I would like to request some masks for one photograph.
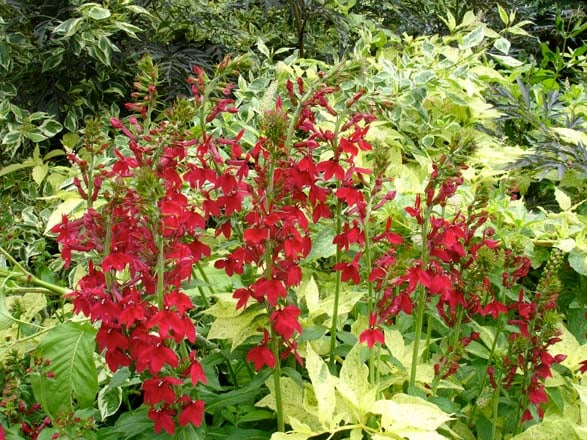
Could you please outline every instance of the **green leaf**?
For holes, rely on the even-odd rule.
[[[8,71],[10,68],[12,60],[10,55],[10,51],[8,46],[4,41],[0,41],[0,67],[1,67]]]
[[[10,313],[6,303],[5,295],[0,291],[0,330],[5,330],[11,327],[14,323],[14,319]]]
[[[98,407],[102,420],[104,420],[108,417],[116,413],[120,407],[122,403],[122,389],[119,387],[112,387],[108,386],[103,388],[102,388],[98,394]]]
[[[555,187],[554,190],[554,195],[556,200],[559,205],[559,206],[563,211],[567,211],[571,209],[572,203],[571,198],[564,192],[557,187]]]
[[[506,39],[502,37],[494,41],[494,47],[505,55],[507,55],[509,52],[511,45],[511,43]]]
[[[544,419],[543,421],[527,429],[526,431],[511,438],[511,440],[581,440],[586,437],[579,436],[575,428],[576,424],[567,419],[553,417]]]
[[[573,248],[568,256],[568,261],[570,266],[578,273],[584,276],[587,276],[587,253],[577,247]]]
[[[35,166],[32,170],[32,177],[34,181],[37,185],[41,185],[41,184],[47,175],[47,174],[49,170],[49,166],[46,164],[42,164]]]
[[[464,36],[462,44],[462,49],[469,49],[479,45],[483,40],[485,35],[483,26],[480,26],[475,29]]]
[[[524,63],[510,56],[500,55],[494,54],[490,54],[493,58],[501,64],[507,67],[513,68],[522,66]]]
[[[40,377],[34,389],[35,396],[41,401],[41,397],[52,396],[48,399],[44,399],[45,403],[43,409],[54,417],[61,411],[72,411],[76,402],[79,408],[92,407],[98,390],[97,370],[94,361],[95,339],[96,329],[88,323],[68,322],[55,327],[42,338],[39,344],[39,355],[50,362],[46,369],[46,373],[51,372],[54,378]]]
[[[230,339],[232,342],[231,346],[232,350],[236,349],[242,343],[251,336],[258,334],[258,328],[263,326],[261,319],[266,320],[267,317],[257,318],[265,312],[261,309],[250,308],[236,317],[225,317],[214,321],[210,327],[208,334],[208,339]]]
[[[339,379],[336,384],[337,391],[346,399],[347,403],[356,410],[356,414],[357,420],[353,421],[360,423],[364,422],[364,417],[369,411],[375,400],[377,389],[369,385],[369,369],[361,359],[361,352],[365,347],[361,344],[356,344],[347,355],[342,366]]]
[[[111,12],[107,9],[101,6],[97,5],[91,7],[87,13],[88,16],[95,20],[103,20],[111,16]]]
[[[53,137],[63,129],[63,126],[58,122],[52,119],[46,119],[39,127],[39,128],[43,133],[45,135],[48,137]]]
[[[268,48],[265,44],[261,38],[258,38],[257,43],[257,47],[260,53],[262,54],[268,59],[271,57],[270,52]]]
[[[23,132],[24,136],[34,142],[41,142],[47,139],[48,137],[38,128],[34,128],[29,131],[25,131]]]
[[[50,71],[54,69],[62,63],[63,59],[63,50],[60,51],[49,56],[44,59],[42,66],[42,72],[45,72]]]
[[[509,25],[509,19],[508,14],[502,6],[498,3],[498,12],[501,20],[506,27]]]
[[[78,30],[82,23],[83,17],[79,17],[77,18],[71,18],[63,22],[55,28],[53,29],[53,33],[58,34],[62,34],[66,38],[70,37],[75,34]]]
[[[381,415],[381,426],[388,432],[392,432],[398,435],[402,438],[406,438],[412,440],[428,439],[433,440],[447,438],[435,432],[442,425],[453,418],[432,403],[418,397],[400,393],[393,396],[392,400],[380,400],[375,402],[372,406],[372,413]]]
[[[336,404],[335,383],[335,378],[329,372],[328,367],[322,359],[312,348],[310,344],[306,344],[306,367],[310,378],[317,402],[317,415],[320,422],[326,427],[334,427],[338,421],[334,417]]]

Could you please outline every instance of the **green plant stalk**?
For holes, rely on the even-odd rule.
[[[340,295],[342,280],[342,275],[341,271],[336,271],[335,276],[335,283],[333,307],[332,318],[330,333],[329,362],[329,368],[332,372],[335,361],[334,351],[335,352],[337,341],[338,310],[339,308]],[[337,200],[336,207],[336,224],[335,228],[336,235],[340,234],[342,230],[342,207],[340,201]],[[335,264],[340,263],[342,256],[342,252],[339,246],[337,246],[335,257]]]
[[[482,375],[479,394],[479,398],[483,392],[489,376],[489,369],[494,358],[497,345],[498,339],[502,330],[503,324],[503,320],[500,315],[496,327],[495,335],[490,351],[487,361],[486,366],[485,373]],[[474,405],[470,416],[469,417],[469,426],[472,427],[474,422],[474,417],[477,411],[478,405]],[[499,403],[499,394],[496,399]],[[496,419],[493,421],[496,422]]]
[[[273,372],[273,376],[275,392],[275,398],[277,425],[278,432],[284,432],[285,430],[283,402],[281,390],[281,361],[279,349],[279,336],[271,324],[271,349],[275,359],[275,363]],[[273,200],[275,165],[275,160],[271,154],[270,159],[267,187],[267,195],[265,200],[266,206],[266,212],[270,211]],[[271,241],[268,241],[265,248],[265,269],[264,276],[270,280],[272,276],[273,257],[272,259],[273,249]]]
[[[158,245],[158,256],[156,270],[157,281],[156,294],[158,305],[160,310],[163,310],[164,300],[165,287],[164,280],[165,261],[164,246],[164,240],[161,236]]]
[[[427,296],[425,287],[420,284],[417,289],[415,334],[414,345],[412,355],[412,361],[409,385],[412,389],[416,384],[417,367],[419,355],[420,341],[422,334]],[[430,221],[431,207],[427,206],[423,220],[421,231],[422,242],[421,247],[421,260],[422,266],[426,266],[428,260],[427,245],[428,226]]]
[[[203,268],[200,262],[198,261],[195,266],[203,281],[207,283],[207,287],[210,294],[211,294],[215,293],[211,285],[208,277],[203,269]],[[208,308],[210,307],[210,303],[202,288],[198,287],[199,292],[201,297],[204,302],[205,306]]]
[[[493,400],[492,413],[492,421],[491,436],[491,440],[497,440],[496,434],[497,434],[498,409],[499,407],[499,399],[501,392],[501,380],[497,380],[497,386],[494,392]]]
[[[271,348],[275,358],[275,364],[273,374],[275,393],[276,414],[277,420],[277,428],[278,432],[285,432],[285,427],[284,419],[283,400],[281,390],[281,382],[280,378],[281,374],[281,363],[279,349],[279,337],[271,326]]]
[[[368,275],[371,274],[372,268],[371,241],[370,243],[370,230],[369,225],[371,213],[371,200],[366,210],[366,214],[363,227],[364,231],[365,249],[366,271]],[[368,316],[375,312],[375,305],[376,301],[373,283],[369,281],[367,282],[368,290]],[[375,356],[374,350],[370,350],[369,355],[369,380],[372,385],[376,385]]]

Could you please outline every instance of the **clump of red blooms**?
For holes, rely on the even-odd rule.
[[[426,301],[435,304],[438,314],[450,329],[462,329],[461,324],[474,320],[481,321],[492,318],[495,324],[502,319],[519,330],[509,334],[510,350],[504,359],[493,359],[497,364],[488,366],[489,381],[496,388],[495,372],[499,367],[501,384],[506,390],[517,385],[524,396],[522,422],[532,419],[531,404],[539,416],[543,415],[542,405],[548,401],[543,382],[552,375],[551,368],[553,364],[562,362],[566,356],[561,354],[554,356],[549,353],[549,348],[560,340],[553,321],[557,295],[555,265],[546,272],[531,302],[517,283],[529,273],[530,261],[527,257],[515,255],[492,238],[494,232],[492,228],[481,229],[488,219],[485,213],[465,213],[459,210],[450,218],[446,218],[444,209],[463,181],[460,168],[452,164],[445,156],[437,163],[433,165],[433,171],[424,193],[425,201],[417,194],[414,206],[406,208],[406,212],[417,221],[425,238],[419,257],[404,268],[396,266],[396,249],[391,247],[379,257],[369,279],[382,294],[378,303],[379,321],[391,323],[399,313],[412,314],[416,306],[415,292],[419,288],[425,290]],[[470,331],[467,335],[457,334],[434,366],[437,377],[444,379],[457,372],[468,345],[479,338],[479,332]],[[375,317],[370,317],[370,330],[361,337],[370,346],[383,340],[382,334],[374,338]],[[489,277],[501,259],[503,268],[501,288],[492,284]],[[518,288],[518,301],[513,301],[501,292]],[[390,242],[394,244],[401,244],[398,240]]]
[[[291,355],[303,363],[297,351],[301,310],[293,293],[302,280],[302,263],[312,249],[311,223],[333,218],[339,222],[334,240],[340,258],[333,267],[342,282],[371,284],[377,297],[366,328],[359,339],[370,348],[385,341],[382,326],[393,322],[399,313],[413,314],[416,292],[422,288],[448,327],[472,320],[503,320],[520,331],[509,333],[511,349],[506,358],[488,368],[491,384],[496,385],[496,373],[505,388],[518,386],[540,415],[546,399],[544,380],[551,375],[551,367],[565,358],[548,354],[548,348],[559,339],[540,322],[555,308],[556,292],[538,291],[530,302],[522,289],[516,302],[499,293],[512,288],[529,272],[529,259],[502,250],[491,228],[482,229],[489,217],[484,213],[458,211],[448,219],[444,211],[463,181],[461,169],[444,156],[435,166],[426,189],[406,211],[421,228],[422,242],[420,255],[399,265],[395,253],[407,243],[392,228],[388,218],[383,231],[368,237],[371,214],[396,196],[384,178],[385,158],[376,152],[373,170],[357,166],[359,154],[373,150],[365,138],[374,115],[353,110],[364,94],[363,90],[348,99],[344,113],[334,108],[330,96],[340,90],[324,81],[311,90],[302,78],[286,84],[287,102],[278,97],[274,107],[263,114],[258,139],[249,151],[243,145],[244,130],[231,139],[213,135],[209,125],[224,113],[237,113],[232,96],[233,84],[210,81],[204,71],[196,67],[190,81],[193,95],[191,112],[203,115],[198,132],[179,104],[162,122],[151,123],[151,114],[156,104],[156,70],[147,62],[128,110],[138,113],[126,122],[113,118],[110,124],[126,143],[124,151],[114,147],[115,163],[89,173],[91,167],[72,153],[70,159],[80,167],[83,179],[73,182],[90,207],[79,220],[66,218],[55,228],[65,264],[70,265],[73,251],[92,254],[87,270],[72,296],[75,309],[100,325],[96,339],[112,372],[126,366],[143,378],[143,400],[157,432],[173,433],[177,425],[202,425],[205,404],[197,398],[197,384],[207,382],[195,350],[196,330],[190,314],[194,307],[181,285],[192,276],[193,267],[212,253],[203,236],[209,232],[237,242],[215,260],[215,267],[248,281],[234,292],[238,310],[257,304],[264,304],[269,324],[246,357],[257,371]],[[476,331],[455,335],[452,345],[435,366],[437,377],[446,378],[457,372],[468,344],[480,337]],[[505,260],[501,289],[490,282],[491,258]],[[335,133],[317,123],[319,111],[343,119]],[[361,271],[367,241],[373,245],[374,263],[366,277]],[[88,152],[98,155],[113,142],[96,142],[85,145]],[[217,69],[218,76],[231,71],[234,64],[226,59]],[[99,210],[92,208],[99,195],[106,202]],[[525,407],[524,420],[532,413]],[[520,371],[528,380],[520,382]]]

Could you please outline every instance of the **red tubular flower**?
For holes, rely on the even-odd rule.
[[[174,403],[176,399],[176,394],[173,388],[174,385],[181,385],[182,381],[174,377],[168,376],[163,377],[155,377],[145,380],[142,387],[144,392],[144,402],[151,405],[154,405],[160,402],[164,402],[165,404],[170,405]]]
[[[283,308],[275,310],[270,317],[270,322],[277,333],[286,340],[291,338],[295,332],[301,333],[302,329],[300,324],[297,319],[301,313],[300,309],[293,305],[289,305]]]
[[[163,430],[167,432],[168,434],[173,435],[175,431],[175,423],[173,418],[175,415],[176,411],[167,407],[165,407],[160,409],[150,408],[148,412],[148,417],[154,421],[154,428],[156,433],[159,433]]]
[[[203,418],[204,410],[204,402],[201,400],[189,400],[183,407],[179,417],[179,423],[181,426],[185,426],[190,423],[197,427],[201,426]]]
[[[275,357],[272,351],[265,345],[261,345],[250,349],[245,359],[249,362],[253,362],[255,370],[260,371],[263,367],[265,365],[271,368],[275,367]]]

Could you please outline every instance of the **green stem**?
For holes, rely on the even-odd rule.
[[[481,382],[479,392],[479,398],[482,394],[487,382],[487,378],[489,377],[489,369],[493,360],[495,355],[495,351],[497,347],[498,340],[502,329],[503,324],[503,320],[501,315],[498,320],[496,328],[495,335],[490,351],[486,364],[486,368],[484,373],[481,378]],[[474,421],[474,417],[477,411],[478,405],[474,405],[470,416],[469,417],[469,426],[473,427]],[[499,394],[496,399],[499,401]]]
[[[0,269],[0,278],[10,278],[20,283],[25,284],[29,284],[38,287],[42,288],[48,291],[43,293],[52,293],[62,295],[66,295],[72,292],[71,290],[63,287],[52,284],[48,282],[44,281],[29,273],[25,274],[18,272],[11,272],[7,270]],[[38,291],[37,293],[41,293],[43,292]]]
[[[417,298],[416,301],[416,320],[415,335],[409,384],[411,389],[414,387],[416,382],[417,368],[419,356],[420,341],[422,334],[425,310],[427,299],[427,295],[426,288],[420,283],[416,291]],[[421,247],[421,263],[423,268],[425,268],[428,261],[427,246],[428,225],[429,223],[431,211],[431,207],[427,207],[425,213],[421,230],[421,238],[422,242]]]
[[[277,426],[278,432],[284,432],[285,430],[283,403],[281,388],[281,364],[279,348],[279,337],[272,327],[271,332],[272,337],[271,342],[272,351],[275,358],[275,364],[273,374],[275,393],[276,412],[277,420]]]
[[[491,436],[491,440],[496,440],[498,415],[499,401],[500,396],[501,392],[501,380],[497,380],[497,386],[494,392],[493,400],[492,413],[492,423]]]
[[[337,345],[337,337],[338,313],[342,280],[341,278],[342,274],[341,271],[336,271],[335,276],[335,285],[332,318],[330,333],[329,365],[330,370],[333,370],[335,359],[334,353]],[[336,206],[336,228],[335,232],[337,236],[342,232],[342,207],[340,201],[337,201]],[[335,258],[335,264],[339,264],[342,258],[342,252],[339,246],[337,246]]]
[[[157,279],[157,288],[156,293],[158,305],[160,310],[164,309],[163,308],[164,300],[164,290],[165,286],[164,281],[165,257],[164,250],[164,242],[162,236],[159,241],[158,250],[159,250],[156,269]]]
[[[366,214],[363,227],[364,231],[365,248],[366,273],[370,274],[372,270],[372,261],[370,237],[370,230],[369,226],[371,211],[371,200],[366,210]],[[373,283],[369,281],[367,282],[368,290],[368,316],[375,312],[375,295]],[[376,385],[375,374],[375,354],[374,350],[370,350],[368,364],[369,362],[369,378],[372,385]]]

